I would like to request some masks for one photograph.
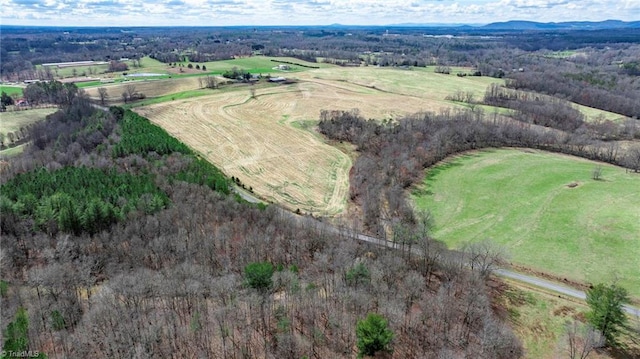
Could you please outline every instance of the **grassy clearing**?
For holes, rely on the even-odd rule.
[[[15,86],[0,85],[0,92],[5,92],[7,95],[21,97],[23,94],[23,87]]]
[[[138,102],[128,105],[122,107],[128,108],[132,108],[151,105],[171,101],[188,99],[190,98],[211,95],[213,90],[209,89],[200,89],[196,90],[192,90],[175,93],[171,94],[148,99],[143,100],[142,102]]]
[[[503,307],[507,310],[509,321],[512,325],[516,334],[521,340],[526,351],[526,357],[531,358],[547,359],[561,357],[563,353],[563,342],[564,326],[566,322],[581,318],[588,309],[584,304],[579,304],[569,300],[547,294],[530,287],[523,287],[517,283],[507,281],[507,288],[499,299]]]
[[[47,108],[43,109],[33,109],[21,111],[3,112],[0,113],[0,133],[5,134],[19,130],[20,128],[35,122],[43,120],[48,115],[57,111],[57,108]]]
[[[142,70],[144,70],[140,72],[144,72],[161,73],[166,72],[167,66],[168,65],[164,63],[149,57],[144,57],[140,59],[140,65]]]
[[[121,77],[122,72],[117,72],[111,73],[107,72],[109,65],[107,64],[100,64],[102,65],[80,66],[74,66],[59,68],[51,67],[51,71],[55,78],[85,77],[84,76],[107,78]],[[140,60],[140,67],[133,67],[133,61],[123,61],[128,65],[129,69],[126,72],[130,74],[146,72],[160,73],[168,75],[170,74],[167,64],[162,63],[149,57],[145,57]],[[42,65],[37,65],[36,69],[42,68]],[[84,87],[89,86],[84,83],[80,83],[77,85],[83,84]]]
[[[564,59],[574,57],[578,55],[587,55],[583,52],[579,52],[575,50],[565,50],[563,51],[552,51],[547,53],[543,55],[544,57],[553,58]]]
[[[451,107],[451,103],[444,100],[447,96],[460,91],[473,93],[476,99],[482,98],[488,86],[492,83],[504,84],[503,80],[494,78],[469,76],[461,77],[434,73],[432,68],[412,68],[408,71],[394,68],[382,68],[370,66],[369,67],[320,69],[297,74],[301,79],[339,81],[372,89],[407,96],[440,101],[445,107]]]
[[[602,120],[608,120],[616,122],[626,121],[627,117],[622,115],[590,107],[573,103],[573,107],[574,106],[586,117],[585,120],[589,122],[597,121]]]
[[[5,158],[7,158],[15,156],[23,152],[26,145],[22,144],[20,145],[2,150],[0,150],[0,159]]]
[[[566,156],[528,150],[507,149],[484,151],[460,156],[430,170],[422,188],[414,193],[414,199],[418,207],[430,210],[435,218],[434,236],[452,247],[459,247],[465,243],[490,238],[507,248],[514,263],[527,266],[540,271],[583,282],[607,282],[617,275],[621,284],[636,298],[640,297],[640,193],[640,177],[617,167]],[[603,180],[592,180],[592,172],[596,166],[603,166]]]
[[[61,78],[74,77],[74,69],[75,71],[75,76],[97,76],[104,73],[108,68],[107,63],[102,65],[80,66],[72,66],[60,68],[53,66],[51,68],[51,72],[55,78]],[[41,65],[36,65],[36,70],[41,69],[44,67]],[[90,75],[90,71],[94,73]]]
[[[528,286],[517,282],[506,280],[506,285],[502,293],[497,299],[500,304],[507,312],[508,320],[512,325],[515,333],[521,340],[526,352],[526,358],[545,359],[568,358],[565,335],[565,323],[575,320],[585,323],[585,314],[589,309],[584,302],[562,297],[554,293],[550,293],[535,287]],[[634,331],[625,331],[620,340],[629,346],[628,353],[637,353],[640,348],[638,343],[633,343]],[[597,351],[590,354],[589,359],[617,358],[606,351]],[[637,318],[630,318],[632,327],[637,324]]]

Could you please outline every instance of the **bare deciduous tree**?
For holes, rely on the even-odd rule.
[[[594,349],[602,347],[605,343],[602,334],[588,324],[583,324],[573,319],[571,322],[567,322],[565,326],[565,333],[563,343],[564,348],[570,359],[586,359]]]
[[[625,157],[625,163],[626,167],[627,167],[635,172],[640,172],[640,146],[636,146],[634,147],[629,149]]]
[[[484,241],[468,244],[463,247],[463,250],[467,263],[473,271],[477,271],[481,276],[486,278],[500,262],[504,261],[505,255],[503,249],[488,239]]]
[[[99,88],[98,89],[98,93],[100,100],[101,105],[104,106],[107,98],[108,98],[108,92],[106,88],[102,87],[101,87]]]
[[[215,76],[206,76],[205,80],[204,78],[205,87],[207,88],[214,89],[218,88],[218,82]]]
[[[129,100],[134,100],[136,97],[137,99],[137,93],[135,85],[131,84],[129,84],[125,86],[125,90]]]

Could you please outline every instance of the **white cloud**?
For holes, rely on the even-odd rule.
[[[516,19],[548,22],[553,21],[586,20],[594,21],[607,19],[640,20],[640,0],[610,1],[606,0],[414,0],[410,2],[401,0],[148,0],[144,2],[129,0],[0,0],[1,24],[105,26],[185,25],[315,25],[336,23],[365,25],[380,25],[405,22],[424,23],[432,22],[445,23],[484,23]]]

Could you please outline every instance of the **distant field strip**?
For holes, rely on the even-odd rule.
[[[568,279],[594,283],[611,281],[616,275],[633,296],[640,298],[640,175],[626,172],[623,168],[593,162],[574,157],[529,150],[506,149],[484,151],[453,158],[429,171],[423,187],[413,195],[418,207],[430,210],[435,220],[434,237],[453,247],[459,247],[465,243],[489,238],[506,247],[515,263]],[[592,173],[596,166],[602,166],[602,180],[592,180]]]
[[[296,74],[300,79],[317,80],[326,80],[339,83],[358,85],[400,95],[404,95],[426,99],[435,100],[447,107],[451,107],[451,103],[443,100],[448,96],[458,91],[471,92],[477,100],[482,99],[488,86],[492,83],[505,83],[500,79],[485,77],[476,77],[472,76],[462,77],[434,73],[425,69],[415,68],[408,70],[401,70],[393,68],[380,68],[373,66],[354,68],[335,68],[319,69]]]
[[[47,115],[51,114],[57,111],[57,108],[45,108],[41,109],[33,109],[17,111],[4,112],[0,112],[0,133],[5,134],[5,135],[10,132],[18,131],[20,128],[45,119]]]
[[[107,91],[108,96],[107,101],[122,102],[122,93],[126,91],[127,86],[131,85],[135,87],[136,92],[144,94],[147,97],[155,97],[169,94],[198,89],[202,87],[197,77],[183,77],[181,78],[154,80],[143,80],[129,81],[117,83],[108,83],[95,87],[85,89],[88,95],[95,100],[99,99],[98,90],[99,87],[104,87]]]
[[[422,98],[429,101],[430,106],[425,106],[430,109],[435,110],[445,107],[457,107],[450,101],[446,101],[445,98],[458,92],[471,93],[476,101],[481,101],[484,97],[487,87],[493,83],[503,84],[504,80],[495,78],[471,76],[459,77],[453,74],[449,75],[433,73],[433,69],[423,68],[412,68],[408,70],[402,70],[394,68],[380,68],[373,66],[368,67],[348,68],[324,68],[297,74],[295,76],[309,81],[338,83],[356,85],[400,95]],[[623,121],[625,117],[617,114],[572,103],[573,105],[585,115],[587,122],[601,119],[616,121]],[[490,106],[483,106],[484,110],[489,112],[497,108]]]

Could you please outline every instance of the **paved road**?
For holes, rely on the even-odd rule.
[[[582,291],[540,278],[508,270],[501,268],[499,268],[493,271],[496,275],[512,279],[549,290],[571,297],[583,300],[586,300],[586,293]],[[640,318],[640,308],[637,308],[630,305],[623,305],[623,310],[630,315]]]

